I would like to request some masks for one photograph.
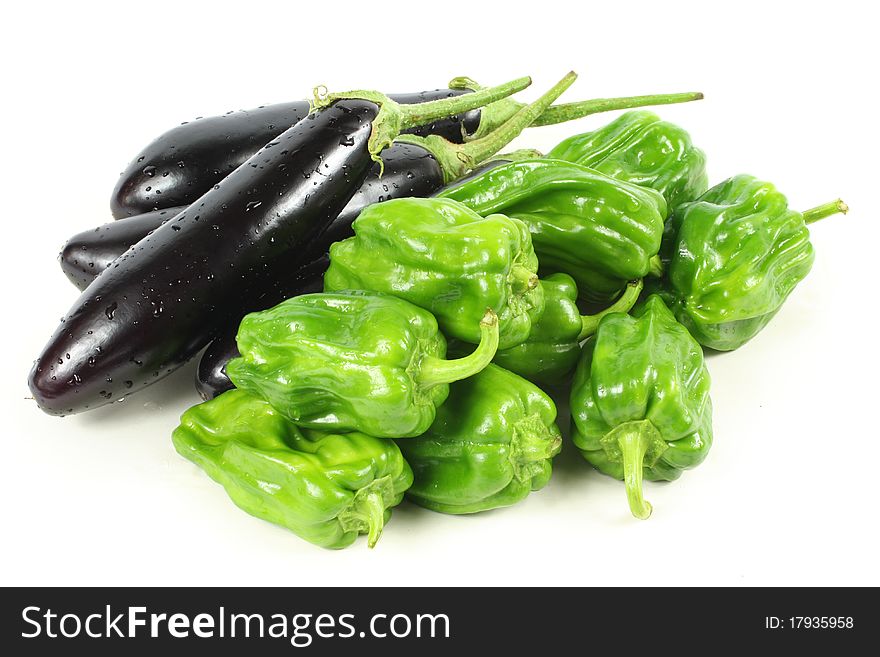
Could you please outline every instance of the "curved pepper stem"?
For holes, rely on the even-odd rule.
[[[396,140],[400,142],[416,144],[428,150],[436,159],[443,173],[445,183],[449,183],[462,177],[468,172],[506,146],[526,128],[533,124],[575,80],[577,76],[574,72],[570,72],[531,105],[517,104],[517,110],[502,123],[489,132],[484,131],[478,139],[474,139],[462,144],[455,144],[434,134],[424,137],[409,135],[402,135]]]
[[[703,92],[684,92],[680,93],[594,99],[551,106],[533,122],[533,126],[543,126],[561,123],[598,113],[616,110],[689,102],[704,99]],[[513,116],[523,106],[519,102],[506,98],[483,108],[478,129],[473,135],[464,135],[469,139],[478,139],[490,132]],[[483,87],[469,77],[457,77],[450,81],[449,88],[453,89],[478,91]]]
[[[649,444],[642,432],[623,432],[618,438],[618,441],[622,455],[625,487],[630,509],[634,517],[645,520],[652,514],[652,505],[643,498],[643,468],[644,458]]]
[[[381,536],[385,524],[386,496],[390,499],[393,495],[393,483],[390,476],[385,476],[371,482],[356,492],[353,500],[350,506],[340,512],[338,519],[344,531],[362,533],[366,533],[368,538],[368,547],[373,548]]]
[[[600,441],[610,461],[622,465],[624,483],[631,512],[636,518],[646,519],[651,516],[652,506],[643,497],[642,485],[644,468],[653,466],[668,447],[659,432],[650,420],[637,420],[620,424],[606,434]]]
[[[840,199],[835,200],[805,211],[802,214],[805,224],[810,224],[830,216],[841,213],[846,214],[849,210],[848,205]]]
[[[417,380],[421,387],[425,389],[467,378],[483,370],[493,359],[497,350],[499,342],[499,334],[498,317],[492,309],[487,309],[486,313],[480,323],[481,339],[475,350],[467,356],[452,360],[447,360],[430,356],[424,356],[421,361]]]
[[[611,313],[626,313],[630,311],[637,301],[643,289],[643,282],[640,278],[639,280],[630,282],[622,295],[612,305],[598,313],[591,315],[582,316],[582,328],[578,338],[579,341],[595,333],[602,318]]]
[[[384,526],[384,518],[385,510],[383,498],[378,492],[371,492],[366,497],[364,501],[366,508],[365,512],[368,529],[367,535],[368,545],[369,548],[374,548],[381,536]]]
[[[379,112],[373,122],[368,145],[371,158],[381,164],[381,154],[403,130],[423,125],[439,119],[476,109],[497,101],[526,88],[531,84],[531,77],[523,77],[495,87],[482,89],[473,93],[430,101],[424,103],[403,105],[391,100],[388,96],[379,92],[367,90],[360,90],[338,93],[329,93],[324,86],[314,87],[313,98],[310,102],[312,111],[323,108],[337,101],[347,99],[358,99],[372,102],[379,106]]]
[[[663,277],[664,270],[664,266],[662,260],[659,255],[654,255],[649,261],[649,275],[659,278]]]

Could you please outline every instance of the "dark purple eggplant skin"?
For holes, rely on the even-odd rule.
[[[74,235],[65,243],[59,255],[60,266],[65,275],[79,290],[83,290],[102,272],[127,250],[171,218],[186,210],[187,206],[159,210],[126,218],[125,221],[114,221]]]
[[[310,262],[324,256],[331,243],[352,236],[351,224],[365,206],[394,198],[407,197],[426,197],[443,186],[443,174],[433,155],[421,146],[403,143],[396,143],[383,152],[384,171],[381,177],[378,163],[374,163],[365,181],[346,206],[323,233],[306,246],[305,261]],[[95,277],[132,246],[186,207],[147,213],[108,223],[73,236],[64,246],[59,257],[62,269],[67,276],[80,290],[84,290]]]
[[[209,400],[235,387],[226,374],[225,367],[229,360],[240,356],[236,341],[236,336],[240,320],[234,322],[223,332],[211,342],[200,358],[195,380],[195,387],[202,399]],[[262,296],[255,305],[254,310],[263,310],[274,306],[288,298],[302,294],[321,292],[323,288],[323,275],[329,265],[329,258],[323,257],[308,265],[287,280],[284,285],[275,288]]]
[[[173,207],[189,205],[244,162],[276,136],[308,115],[309,106],[306,100],[269,105],[186,122],[162,134],[138,154],[120,175],[111,198],[111,213],[117,219]],[[418,135],[437,134],[457,143],[462,141],[462,128],[470,135],[479,127],[480,109],[469,112],[407,131]],[[392,95],[391,98],[402,104],[412,104],[468,93],[464,90],[440,89],[416,93]]]
[[[83,411],[115,401],[159,380],[190,359],[249,305],[249,297],[265,287],[265,280],[281,261],[291,267],[304,262],[300,245],[308,243],[329,225],[360,187],[373,164],[367,142],[379,107],[364,100],[343,100],[314,113],[282,133],[184,211],[155,230],[120,257],[91,284],[72,307],[35,362],[29,376],[29,387],[40,408],[49,414],[62,415]]]

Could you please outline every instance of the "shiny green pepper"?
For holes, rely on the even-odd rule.
[[[330,250],[330,265],[324,277],[324,291],[351,289],[375,290],[395,295],[433,313],[445,335],[471,343],[480,342],[479,323],[487,307],[495,310],[499,321],[500,345],[506,347],[520,343],[528,337],[532,322],[543,311],[543,294],[536,274],[538,264],[527,228],[519,221],[500,215],[482,217],[454,201],[438,199],[401,198],[367,207],[353,223],[354,237],[333,244]]]
[[[570,401],[574,423],[572,439],[586,460],[603,473],[624,480],[630,508],[634,516],[644,519],[650,516],[652,506],[643,499],[642,480],[675,480],[682,470],[696,466],[705,458],[712,441],[710,382],[701,347],[671,313],[658,295],[652,295],[633,315],[609,314],[601,321],[595,337],[586,343],[575,374]]]
[[[540,319],[534,323],[528,341],[496,353],[494,362],[508,370],[539,384],[559,384],[575,366],[581,351],[579,343],[595,332],[602,317],[613,312],[628,312],[636,302],[643,287],[641,281],[632,282],[618,300],[611,306],[594,315],[581,315],[577,305],[578,290],[575,281],[566,274],[554,274],[541,281],[545,297],[545,309]]]
[[[757,334],[776,314],[794,288],[810,271],[815,256],[806,224],[847,209],[839,200],[802,213],[790,210],[785,197],[771,184],[746,175],[739,175],[723,182],[709,190],[694,202],[681,206],[669,220],[664,238],[664,258],[667,262],[662,294],[677,318],[702,345],[725,352],[738,348]]]
[[[548,157],[574,162],[594,169],[614,178],[654,189],[664,196],[670,213],[681,203],[693,200],[708,189],[708,179],[705,167],[706,159],[704,153],[693,145],[687,132],[674,124],[664,121],[650,111],[629,111],[603,127],[593,132],[573,136],[563,141],[550,151]]]
[[[373,436],[393,438],[420,435],[431,425],[437,408],[448,396],[448,383],[477,373],[492,360],[498,345],[497,316],[489,309],[478,322],[480,344],[470,355],[456,360],[444,360],[447,345],[432,314],[400,298],[375,292],[351,291],[332,294],[310,294],[291,298],[273,308],[244,317],[236,338],[241,357],[229,361],[225,369],[234,385],[268,401],[276,410],[303,427],[340,431],[357,430]]]
[[[659,274],[660,261],[656,256],[660,248],[667,205],[662,196],[653,190],[617,180],[577,164],[551,159],[512,161],[444,189],[439,195],[462,203],[482,215],[500,212],[523,221],[528,227],[543,273],[565,272],[573,277],[583,298],[605,304],[617,297],[629,281],[642,278],[651,273]]]
[[[374,546],[391,514],[391,508],[399,503],[412,481],[412,472],[394,442],[359,433],[333,434],[299,428],[265,402],[239,390],[231,390],[216,398],[186,410],[173,434],[173,444],[180,454],[200,467],[213,479],[223,486],[234,503],[248,513],[287,528],[311,543],[328,548],[343,548],[353,543],[359,534],[367,534],[369,547]]]
[[[561,449],[561,436],[556,423],[556,408],[551,399],[533,384],[497,366],[490,365],[478,374],[451,385],[449,399],[440,409],[430,429],[420,437],[397,441],[414,474],[414,482],[408,493],[409,500],[432,510],[453,514],[466,514],[512,505],[547,484],[551,474],[551,460]]]

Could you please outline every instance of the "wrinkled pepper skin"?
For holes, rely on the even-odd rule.
[[[694,202],[680,207],[669,221],[664,239],[664,259],[668,260],[663,285],[663,296],[677,318],[703,346],[722,351],[734,350],[755,336],[773,318],[797,284],[807,276],[815,259],[804,214],[789,209],[786,198],[771,184],[747,175],[739,175],[718,184]]]
[[[402,299],[373,292],[349,291],[335,294],[320,293],[294,297],[270,309],[245,316],[239,328],[237,343],[241,357],[227,362],[226,372],[234,386],[264,399],[285,416],[303,427],[339,431],[357,430],[378,437],[398,438],[420,435],[431,425],[437,408],[448,397],[448,383],[475,374],[490,362],[498,346],[497,317],[489,310],[479,323],[482,339],[472,354],[457,360],[445,360],[446,342],[432,314]]]
[[[468,514],[512,505],[546,485],[551,475],[551,460],[561,449],[561,436],[556,423],[556,409],[552,400],[538,388],[522,378],[495,365],[490,365],[475,376],[451,384],[449,397],[428,431],[420,437],[397,441],[414,474],[414,482],[407,497],[418,505],[443,513]]]
[[[681,203],[694,200],[708,189],[705,154],[693,145],[689,134],[681,128],[661,119],[650,111],[629,111],[597,131],[569,137],[550,151],[546,157],[574,162],[594,169],[614,178],[656,190],[664,196],[670,214]]]
[[[523,221],[528,228],[541,268],[542,275],[559,272],[566,273],[575,279],[582,298],[591,302],[606,303],[617,297],[630,280],[643,278],[659,264],[656,257],[661,244],[666,207],[663,197],[653,190],[617,180],[574,163],[548,159],[533,159],[508,163],[445,189],[437,196],[458,201],[483,216],[498,212]]]
[[[683,470],[696,466],[705,458],[712,442],[712,407],[709,395],[710,379],[700,346],[674,317],[658,295],[652,295],[631,316],[618,313],[608,315],[601,321],[595,337],[586,343],[575,373],[570,400],[574,424],[572,439],[586,460],[601,472],[625,481],[630,508],[634,516],[644,519],[650,516],[651,506],[642,496],[642,480],[676,480]]]
[[[536,275],[538,264],[527,227],[521,222],[501,215],[481,216],[451,199],[394,199],[366,208],[352,225],[356,236],[331,245],[330,264],[324,279],[325,290],[364,289],[393,294],[433,313],[445,335],[474,344],[480,341],[479,321],[489,307],[498,314],[501,349],[527,340],[532,324],[543,311],[543,293]]]
[[[493,361],[502,367],[540,385],[557,385],[565,381],[567,375],[574,369],[581,352],[580,342],[594,333],[602,317],[613,312],[628,312],[636,302],[642,287],[641,281],[631,283],[621,297],[610,307],[594,315],[581,315],[577,305],[578,291],[575,281],[569,275],[560,273],[541,279],[545,300],[545,308],[539,320],[533,324],[529,338],[523,343],[497,352]]]
[[[186,411],[173,435],[174,446],[181,455],[197,465],[224,487],[234,503],[249,514],[285,527],[307,541],[325,548],[343,548],[354,542],[359,534],[367,534],[370,547],[374,546],[391,514],[391,508],[399,503],[412,481],[412,472],[394,442],[358,433],[334,434],[299,428],[276,411],[267,403],[240,390],[232,390]]]

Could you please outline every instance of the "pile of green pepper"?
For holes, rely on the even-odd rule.
[[[801,213],[789,209],[785,197],[771,184],[742,174],[709,188],[705,156],[683,129],[645,111],[630,111],[600,129],[565,139],[544,157],[535,152],[494,162],[428,198],[401,198],[366,207],[353,224],[354,236],[332,244],[323,292],[301,295],[244,318],[237,333],[238,356],[225,369],[236,388],[185,412],[173,438],[176,450],[208,472],[246,512],[283,526],[316,545],[341,549],[365,533],[372,548],[396,505],[404,499],[442,513],[469,514],[514,505],[546,485],[563,442],[553,396],[568,395],[572,417],[571,442],[594,469],[622,481],[632,514],[644,520],[653,510],[643,494],[643,480],[673,480],[705,459],[713,441],[712,406],[704,349],[728,351],[741,347],[765,327],[809,270],[814,258],[807,225],[847,208],[838,200]]]

